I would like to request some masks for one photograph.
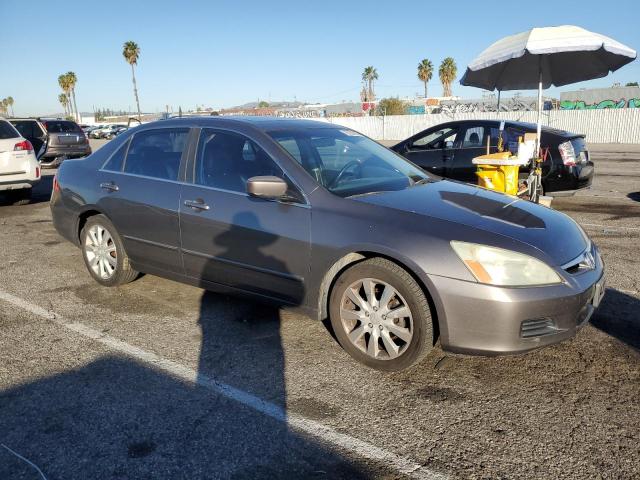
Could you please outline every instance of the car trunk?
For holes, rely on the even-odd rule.
[[[49,145],[53,146],[72,147],[86,144],[87,141],[84,133],[75,123],[67,121],[48,121],[44,123],[49,135]]]

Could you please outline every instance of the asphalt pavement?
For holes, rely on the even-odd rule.
[[[123,287],[108,289],[94,283],[85,269],[79,250],[59,237],[52,226],[48,205],[53,172],[47,170],[30,206],[0,206],[0,479],[134,479],[377,478],[632,479],[640,476],[640,149],[617,146],[592,148],[597,173],[592,189],[553,202],[553,207],[577,219],[601,249],[607,272],[607,292],[591,323],[570,341],[524,355],[488,358],[450,355],[436,347],[421,364],[401,373],[383,374],[355,363],[335,342],[322,324],[295,313],[212,293],[149,275]]]

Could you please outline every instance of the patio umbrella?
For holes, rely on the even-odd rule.
[[[536,28],[501,39],[482,52],[468,67],[460,82],[463,85],[477,87],[492,91],[538,89],[538,104],[537,137],[539,142],[541,131],[542,90],[552,86],[561,86],[577,82],[603,77],[636,59],[636,51],[606,36],[588,31],[578,26],[565,25],[554,27]]]

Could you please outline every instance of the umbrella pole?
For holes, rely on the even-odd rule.
[[[542,103],[542,90],[543,86],[542,82],[543,80],[542,69],[539,65],[539,74],[538,97],[538,105],[537,126],[536,149],[535,153],[536,157],[540,155],[541,141],[541,133],[542,111],[543,106]]]

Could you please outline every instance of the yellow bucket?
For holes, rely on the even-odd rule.
[[[491,190],[502,192],[512,195],[516,195],[518,191],[518,184],[519,164],[509,164],[509,158],[510,154],[507,152],[481,156],[473,160],[478,166],[476,174],[478,178],[478,185]]]

